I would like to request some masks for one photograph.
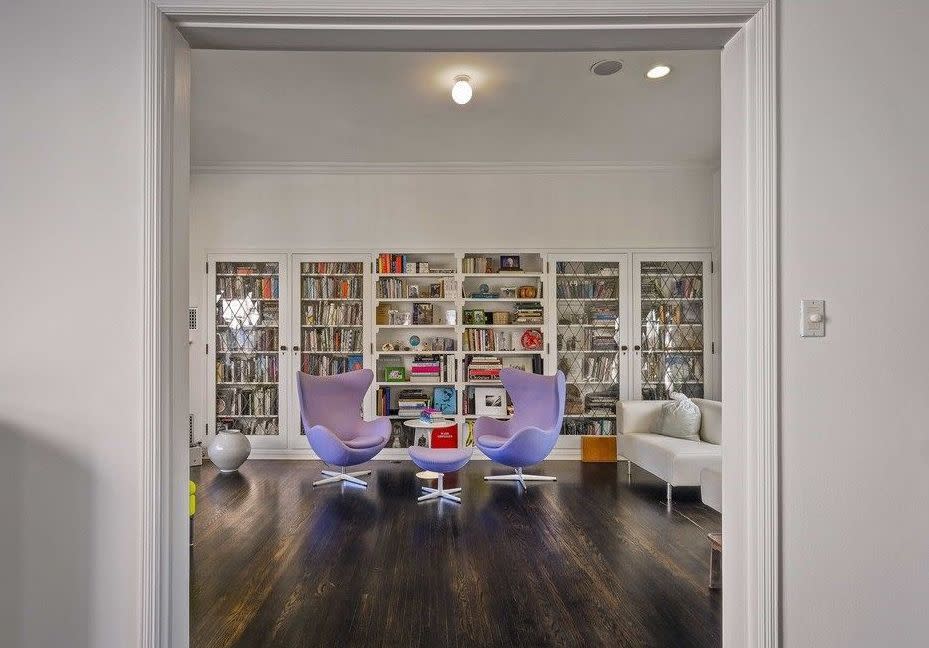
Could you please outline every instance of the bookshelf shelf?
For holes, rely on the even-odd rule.
[[[463,278],[502,278],[510,279],[523,278],[543,278],[544,273],[540,272],[494,272],[492,273],[463,273]]]
[[[461,352],[465,355],[482,355],[495,356],[499,355],[510,356],[521,356],[544,355],[544,351],[540,350],[509,350],[487,351],[468,350]]]
[[[375,355],[381,357],[412,355],[442,355],[449,356],[456,355],[458,351],[441,351],[433,350],[429,351],[423,350],[409,350],[387,351],[375,351]]]
[[[537,323],[535,324],[504,324],[506,325],[497,324],[462,325],[464,329],[529,329],[544,328],[544,323]]]
[[[373,276],[376,278],[434,278],[438,279],[445,278],[452,278],[456,276],[455,273],[378,273]]]
[[[453,330],[457,327],[455,325],[441,324],[412,324],[408,325],[396,324],[394,325],[388,324],[386,325],[376,325],[375,329],[383,330],[408,329],[416,330],[433,329]]]

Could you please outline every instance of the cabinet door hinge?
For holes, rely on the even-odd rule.
[[[374,352],[374,344],[372,341],[370,344],[370,348],[372,355]]]
[[[714,274],[715,272],[715,265],[714,261],[711,261],[710,264],[710,268],[711,274]]]
[[[205,351],[206,355],[209,355],[209,347],[208,342],[205,346]]]
[[[209,424],[207,423],[205,423],[205,435],[208,435],[209,433]]]
[[[715,342],[711,342],[711,353],[714,354],[715,354]]]
[[[209,272],[209,262],[206,262],[205,265],[205,273],[208,274]]]

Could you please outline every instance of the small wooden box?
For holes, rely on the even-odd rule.
[[[617,462],[617,444],[615,436],[587,435],[581,435],[582,462]]]

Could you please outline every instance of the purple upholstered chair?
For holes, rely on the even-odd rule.
[[[369,368],[332,376],[318,377],[297,371],[298,396],[302,420],[308,442],[316,454],[325,462],[340,468],[340,472],[323,470],[324,479],[314,482],[314,486],[333,482],[344,481],[366,486],[366,482],[357,477],[368,475],[372,471],[345,472],[345,467],[361,464],[373,458],[388,443],[391,427],[389,419],[379,418],[372,421],[364,421],[361,415],[362,401],[375,376]]]
[[[549,454],[558,440],[565,409],[566,385],[565,375],[559,370],[554,376],[538,375],[511,368],[503,368],[500,375],[502,382],[514,404],[515,409],[512,418],[505,421],[484,417],[478,418],[474,430],[476,446],[493,461],[515,468],[515,474],[485,476],[485,480],[517,481],[526,489],[525,481],[556,481],[554,476],[530,475],[522,473],[524,467],[539,463]]]

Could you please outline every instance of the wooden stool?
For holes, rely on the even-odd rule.
[[[708,539],[710,544],[711,552],[709,587],[711,589],[721,589],[722,534],[720,533],[708,533]]]

